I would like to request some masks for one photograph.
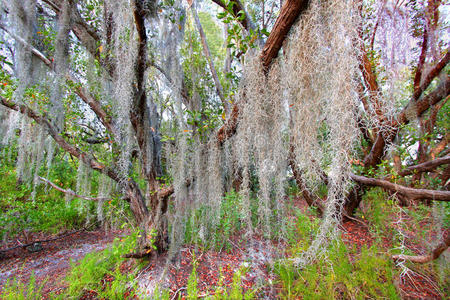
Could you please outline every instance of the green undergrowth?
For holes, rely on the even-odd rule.
[[[231,286],[226,287],[224,283],[224,276],[221,274],[217,285],[212,293],[206,294],[199,291],[198,282],[197,266],[198,264],[194,254],[192,264],[193,268],[189,277],[186,289],[186,297],[179,296],[177,299],[182,299],[195,300],[199,299],[216,300],[241,300],[257,299],[257,289],[251,289],[244,291],[242,284],[242,279],[248,271],[248,268],[242,267],[234,272]],[[172,299],[169,290],[165,289],[161,291],[156,289],[155,293],[151,299],[164,300],[168,300]]]
[[[282,290],[279,296],[283,299],[293,299],[299,297],[306,299],[359,299],[374,298],[399,299],[398,292],[394,283],[397,273],[389,256],[381,251],[378,243],[369,248],[364,246],[360,252],[345,245],[340,239],[331,243],[324,257],[319,257],[311,264],[301,269],[293,265],[289,257],[297,257],[307,250],[313,241],[320,224],[320,219],[312,216],[314,212],[295,210],[295,219],[290,226],[289,239],[288,257],[274,264],[273,271],[277,274]],[[379,215],[374,221],[382,223],[386,216]]]
[[[64,229],[68,230],[81,227],[84,223],[85,217],[78,213],[76,200],[68,204],[61,197],[60,193],[50,189],[46,191],[44,187],[39,187],[34,202],[30,198],[32,188],[24,184],[17,184],[16,175],[14,169],[10,167],[3,166],[0,170],[0,196],[0,210],[3,212],[0,215],[0,239],[12,238],[20,234],[32,232],[37,232],[56,233]]]
[[[230,240],[234,234],[240,231],[243,227],[243,222],[241,198],[238,193],[232,190],[224,195],[217,223],[214,229],[211,229],[213,226],[211,222],[204,220],[208,220],[208,213],[212,210],[205,206],[204,206],[194,211],[186,223],[185,240],[188,243],[192,243],[204,246],[206,248],[214,248],[218,250],[224,249],[229,251],[233,246]],[[201,236],[205,231],[212,232],[209,236]],[[206,229],[202,229],[202,225],[206,227]]]
[[[135,232],[121,239],[116,238],[114,242],[103,251],[90,253],[83,258],[78,264],[72,263],[72,268],[65,279],[69,285],[61,299],[79,299],[84,293],[88,292],[95,295],[100,299],[123,299],[127,297],[133,298],[135,285],[134,279],[139,266],[135,266],[133,272],[124,274],[119,267],[126,259],[122,256],[135,250],[138,237],[138,231]]]
[[[379,238],[382,236],[392,236],[394,232],[393,231],[392,222],[397,212],[396,205],[393,198],[389,196],[387,192],[380,188],[372,188],[367,191],[363,197],[362,201],[361,208],[356,215],[362,219],[367,221],[370,230],[375,238]]]
[[[4,154],[0,154],[0,212],[0,241],[16,238],[26,242],[30,233],[39,233],[52,234],[81,228],[96,221],[97,217],[97,202],[84,200],[76,198],[66,201],[65,194],[41,183],[33,187],[32,183],[22,183],[18,180],[14,163],[5,159]],[[121,200],[119,193],[114,193],[109,201],[105,201],[103,205],[104,224],[114,228],[125,220],[130,219],[129,204]],[[47,175],[49,180],[65,189],[75,190],[76,169],[69,162],[57,157],[58,161]],[[99,181],[98,174],[94,173],[91,179],[92,195],[86,196],[95,196]],[[40,173],[48,173],[44,168]],[[35,188],[35,198],[31,197]]]
[[[349,250],[342,241],[335,241],[327,251],[327,256],[316,260],[311,264],[302,269],[298,269],[288,261],[279,262],[274,266],[274,270],[279,277],[283,290],[280,296],[284,299],[291,299],[297,297],[304,297],[304,299],[360,299],[373,298],[400,299],[396,288],[394,284],[395,273],[392,262],[388,256],[380,253],[377,245],[370,248],[363,248],[360,254],[356,255],[353,250]]]
[[[354,246],[345,244],[340,238],[330,244],[324,257],[318,257],[312,264],[302,268],[295,267],[289,257],[299,257],[310,246],[316,235],[320,222],[308,209],[306,213],[294,208],[295,219],[291,219],[288,234],[288,241],[287,258],[279,261],[273,267],[273,271],[277,274],[282,290],[278,296],[282,299],[400,299],[400,274],[403,270],[396,266],[392,260],[391,255],[401,253],[411,255],[418,255],[413,250],[409,249],[402,237],[401,233],[407,234],[407,243],[421,245],[428,243],[430,231],[436,226],[436,220],[433,216],[433,207],[419,203],[406,207],[400,207],[395,198],[379,188],[374,188],[367,191],[355,216],[365,223],[368,229],[368,233],[372,238],[372,246],[364,245],[360,250]],[[448,279],[449,269],[443,258],[431,263],[420,265],[407,262],[406,266],[419,274],[426,274],[427,278],[433,278],[439,288],[442,295],[448,295]],[[448,230],[448,211],[447,207],[438,207],[442,212],[441,230]]]
[[[6,284],[1,287],[0,299],[5,300],[37,300],[42,299],[43,295],[42,294],[42,290],[44,286],[48,279],[45,280],[37,284],[34,274],[30,278],[28,284],[26,284],[19,280],[14,280],[10,281],[8,280]]]

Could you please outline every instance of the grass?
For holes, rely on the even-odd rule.
[[[326,254],[329,256],[318,259],[312,264],[300,270],[295,267],[288,261],[283,261],[276,264],[273,270],[278,274],[283,290],[280,296],[284,299],[290,299],[301,296],[307,299],[352,299],[375,298],[400,299],[394,283],[394,279],[396,275],[390,258],[386,255],[380,254],[378,249],[375,245],[368,249],[363,247],[361,254],[357,255],[346,247],[342,241],[335,241]]]
[[[135,273],[125,274],[119,269],[124,260],[123,255],[135,250],[138,235],[137,231],[122,239],[116,238],[114,242],[111,246],[100,252],[91,253],[85,256],[79,264],[72,264],[72,268],[66,279],[69,285],[63,297],[65,299],[77,299],[83,295],[86,291],[93,293],[100,299],[123,299],[126,295],[131,298],[134,294],[134,280]]]
[[[395,215],[395,205],[393,200],[385,191],[380,188],[372,188],[367,191],[363,197],[363,201],[362,208],[357,214],[360,218],[367,220],[370,229],[373,233],[375,237],[379,237],[385,235],[392,234],[392,228],[391,223],[393,215]]]
[[[48,279],[47,279],[39,284],[36,283],[36,279],[34,275],[32,275],[29,280],[28,284],[25,284],[21,281],[17,280],[10,281],[8,280],[6,284],[2,287],[0,294],[0,299],[7,300],[37,300],[42,299],[42,290],[45,284]]]
[[[208,220],[208,213],[210,209],[204,205],[192,213],[186,224],[186,228],[185,241],[188,243],[192,243],[203,246],[207,248],[213,247],[218,250],[224,249],[229,250],[233,247],[230,241],[232,235],[235,234],[241,230],[243,222],[243,217],[241,213],[241,199],[238,193],[232,190],[224,196],[220,212],[218,223],[214,229],[206,230],[208,232],[212,232],[211,236],[202,239],[200,235],[200,229],[198,224],[202,223],[202,220]],[[212,225],[207,222],[206,227],[212,227]]]

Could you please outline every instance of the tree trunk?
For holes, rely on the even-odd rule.
[[[343,207],[344,217],[348,216],[351,217],[353,216],[356,210],[359,206],[362,200],[362,197],[364,193],[364,188],[361,184],[357,184],[349,193],[347,197]]]
[[[141,258],[149,256],[155,252],[159,254],[165,252],[168,248],[168,229],[166,215],[168,204],[168,200],[170,193],[166,193],[166,191],[151,193],[150,200],[150,212],[145,204],[145,200],[138,185],[134,180],[130,180],[127,191],[127,195],[129,199],[132,212],[141,232],[138,242],[136,253],[126,254],[125,257],[130,258]],[[157,184],[156,180],[153,184]]]
[[[284,3],[280,11],[279,16],[276,21],[272,30],[272,31],[267,40],[262,51],[261,58],[264,68],[268,69],[274,57],[277,57],[279,52],[286,37],[292,26],[295,22],[301,13],[306,10],[308,4],[308,0],[288,0],[284,2]]]

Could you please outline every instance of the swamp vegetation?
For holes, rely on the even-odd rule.
[[[0,299],[274,299],[449,298],[450,197],[449,106],[450,79],[449,4],[439,0],[407,1],[243,0],[83,0],[16,0],[0,2],[0,223]]]

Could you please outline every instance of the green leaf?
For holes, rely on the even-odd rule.
[[[261,31],[261,33],[267,36],[271,35],[270,34],[270,32],[265,28],[264,27]]]
[[[220,12],[222,13],[218,13],[217,16],[218,19],[222,19],[226,17],[227,16],[227,12]]]

